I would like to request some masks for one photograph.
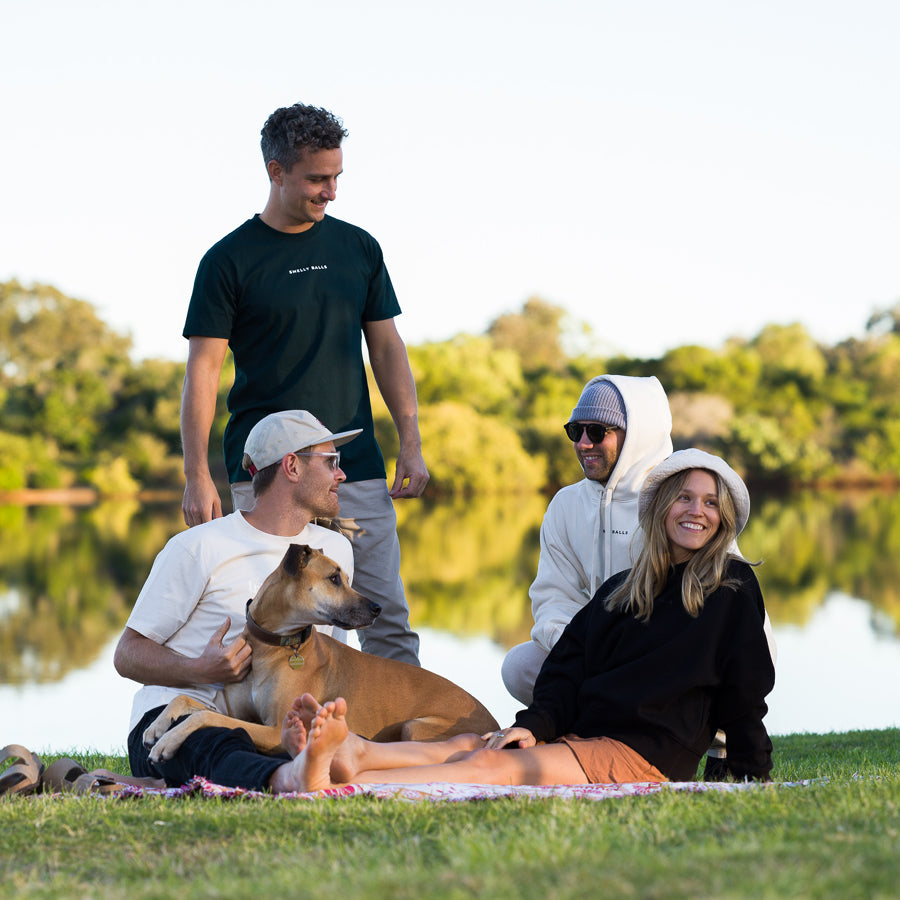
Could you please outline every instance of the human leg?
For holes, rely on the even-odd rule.
[[[362,771],[390,771],[402,768],[413,768],[431,765],[439,765],[463,759],[485,745],[480,736],[473,734],[458,735],[444,741],[428,742],[407,741],[382,743],[370,741],[355,734],[350,733],[333,755],[330,769],[331,779],[339,783],[345,783],[355,779],[356,774]]]
[[[507,690],[513,697],[526,706],[530,705],[533,695],[533,688],[541,668],[548,654],[545,649],[533,641],[527,641],[510,649],[503,661],[501,668],[501,676]]]
[[[318,710],[309,727],[306,747],[292,762],[281,765],[271,774],[270,789],[278,793],[322,790],[335,786],[330,773],[335,752],[349,736],[349,730],[345,722],[346,704],[342,697],[335,701],[330,701]]]
[[[410,627],[408,607],[400,574],[400,551],[395,510],[384,480],[373,479],[360,482],[345,483],[340,486],[340,517],[334,520],[353,545],[355,570],[352,587],[381,606],[382,612],[371,626],[359,632],[360,645],[365,652],[418,665],[419,637]]]
[[[143,735],[146,730],[159,716],[165,710],[165,706],[158,706],[146,712],[130,732],[127,741],[127,746],[131,773],[137,777],[152,777],[157,778],[162,777],[160,772],[154,764],[150,762],[149,755],[150,748],[144,746]]]
[[[476,750],[459,759],[442,763],[390,769],[379,769],[357,772],[351,779],[353,783],[421,783],[438,782],[518,785],[584,784],[590,782],[575,757],[564,744],[539,744],[526,749]]]
[[[586,784],[589,780],[569,747],[562,743],[540,745],[524,749],[502,750],[474,750],[444,763],[382,768],[359,771],[346,779],[353,783],[416,783],[439,782],[499,784]],[[337,786],[332,777],[335,759],[349,735],[345,720],[346,704],[340,699],[321,708],[311,728],[306,749],[288,766],[284,766],[274,777],[283,778],[289,790],[318,790]],[[373,747],[388,757],[396,745],[377,745]]]
[[[165,708],[159,707],[147,712],[131,732],[128,739],[129,760],[132,774],[139,777],[163,778],[169,787],[181,786],[197,775],[220,785],[266,791],[272,772],[285,762],[286,756],[269,756],[259,753],[245,730],[214,727],[200,729],[188,736],[171,760],[154,763],[149,759],[149,749],[143,746],[143,733]],[[178,719],[172,727],[182,720]]]
[[[475,734],[460,734],[443,741],[422,742],[410,741],[384,743],[371,741],[350,732],[334,755],[331,766],[331,779],[337,782],[348,782],[356,772],[369,769],[389,769],[442,763],[459,759],[484,745],[482,738]],[[295,759],[305,749],[315,716],[322,707],[309,693],[295,699],[283,722],[281,742],[290,756]]]
[[[640,754],[626,744],[608,737],[582,738],[572,735],[567,735],[559,742],[566,745],[576,758],[590,783],[601,784],[612,784],[646,782],[664,782],[668,780],[665,775]]]
[[[281,732],[281,744],[290,757],[294,758],[304,750],[307,742],[308,734],[308,729],[312,716],[306,717],[302,697],[297,697],[294,701],[284,717]]]

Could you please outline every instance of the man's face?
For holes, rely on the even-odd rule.
[[[592,442],[588,435],[587,430],[583,428],[579,440],[574,443],[575,454],[584,471],[586,478],[605,485],[616,464],[625,439],[625,430],[618,427],[607,433],[599,443]],[[589,420],[573,420],[582,425],[589,424],[607,425]]]
[[[277,227],[292,231],[304,231],[323,219],[327,204],[336,198],[337,180],[342,171],[342,150],[338,148],[332,150],[304,151],[289,172],[276,163],[270,163],[270,177],[278,192],[279,212],[282,218]]]
[[[332,468],[334,460],[332,456],[304,455],[300,451],[298,455],[303,465],[302,474],[296,486],[295,498],[298,505],[308,510],[311,516],[333,518],[339,515],[338,486],[347,479],[340,467]],[[308,448],[312,453],[335,453],[335,448],[331,441]]]

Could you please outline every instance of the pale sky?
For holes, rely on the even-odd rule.
[[[132,334],[138,356],[187,357],[181,330],[197,264],[206,248],[264,206],[268,185],[259,149],[259,131],[272,109],[300,101],[330,108],[345,121],[344,174],[329,213],[364,227],[380,241],[404,312],[397,325],[410,344],[484,330],[492,319],[536,294],[588,322],[609,349],[648,357],[689,342],[717,346],[730,335],[752,337],[764,324],[800,322],[826,344],[861,333],[872,310],[900,301],[900,4],[890,0],[618,0],[403,2],[282,3],[217,0],[5,3],[0,14],[4,48],[0,62],[0,280],[42,281],[93,304],[109,325]]]

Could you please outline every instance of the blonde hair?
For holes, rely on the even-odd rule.
[[[673,567],[670,542],[666,529],[666,518],[689,476],[696,469],[690,468],[673,474],[661,483],[641,522],[644,532],[644,544],[636,562],[624,581],[606,600],[605,608],[610,611],[628,612],[640,621],[647,621],[653,613],[655,599],[665,587]],[[705,597],[725,584],[724,572],[736,534],[737,520],[734,502],[724,481],[719,474],[707,469],[699,469],[710,474],[716,483],[719,506],[720,524],[715,534],[703,547],[693,553],[686,564],[682,579],[682,600],[685,610],[693,617],[698,616],[703,607]]]

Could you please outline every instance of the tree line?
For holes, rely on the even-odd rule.
[[[699,446],[724,456],[750,480],[786,484],[897,484],[900,464],[900,306],[872,312],[864,336],[825,346],[816,342],[801,324],[769,324],[751,339],[732,338],[718,347],[680,346],[653,360],[602,354],[589,327],[572,320],[563,308],[533,297],[520,310],[499,316],[482,335],[467,334],[407,347],[419,397],[420,427],[433,495],[551,491],[581,475],[562,429],[585,381],[602,373],[658,376],[670,399],[675,447]],[[88,486],[105,495],[156,489],[180,490],[183,483],[178,414],[185,363],[159,359],[134,361],[131,340],[103,322],[90,302],[69,297],[49,285],[0,282],[0,492]],[[223,478],[221,439],[227,415],[224,401],[234,373],[230,363],[223,368],[211,448],[213,470]],[[394,427],[373,383],[375,428],[389,467],[397,451]]]

